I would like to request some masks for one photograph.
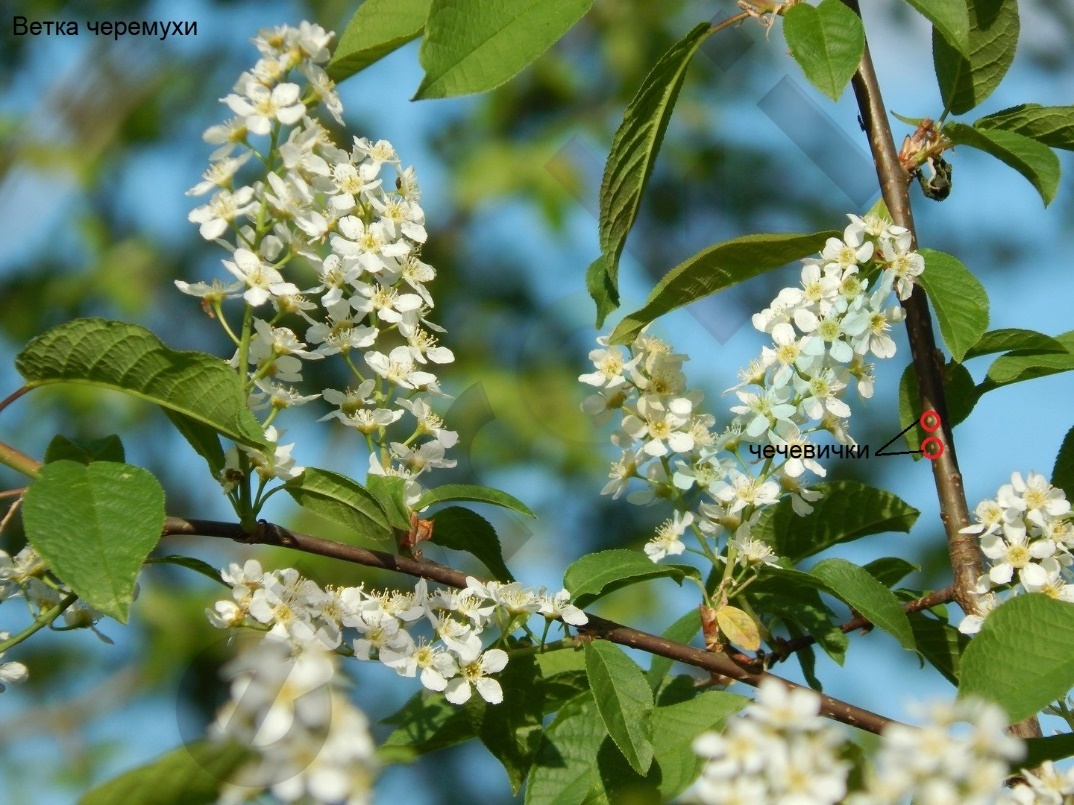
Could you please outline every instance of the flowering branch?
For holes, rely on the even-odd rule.
[[[261,520],[254,532],[247,532],[238,523],[167,517],[162,536],[196,535],[229,539],[250,544],[262,544],[288,548],[362,565],[394,571],[461,589],[467,587],[467,573],[427,560],[418,560],[344,544],[293,531]],[[588,614],[588,624],[577,628],[581,636],[593,639],[602,639],[664,657],[757,687],[766,680],[774,679],[793,690],[802,687],[772,674],[750,670],[726,656],[695,648]],[[831,697],[822,695],[821,713],[829,718],[878,734],[895,721]]]
[[[982,572],[982,563],[976,542],[971,536],[959,532],[970,524],[970,515],[954,447],[943,382],[943,355],[937,348],[925,291],[916,287],[905,303],[906,325],[920,396],[922,410],[935,410],[941,415],[942,425],[937,434],[945,448],[940,456],[931,462],[944,526],[947,537],[954,579],[954,598],[968,615],[977,612],[975,585]],[[909,198],[909,175],[901,165],[867,42],[859,69],[851,81],[874,159],[884,202],[895,223],[909,231],[916,248],[916,233]],[[844,4],[860,16],[858,0],[843,0]]]

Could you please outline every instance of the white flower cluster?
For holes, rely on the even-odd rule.
[[[344,647],[343,630],[349,628],[356,634],[349,645],[358,660],[377,660],[405,677],[418,677],[427,689],[444,692],[448,701],[459,705],[471,698],[474,688],[486,702],[499,703],[504,695],[499,683],[491,676],[506,667],[508,654],[500,648],[484,649],[482,636],[491,628],[498,629],[501,639],[526,625],[533,614],[558,619],[569,625],[585,625],[586,615],[570,603],[566,589],[554,594],[528,589],[518,583],[480,582],[470,576],[466,589],[429,591],[425,580],[420,580],[412,592],[366,592],[362,587],[322,588],[293,569],[265,572],[254,559],[242,565],[232,563],[221,577],[232,586],[232,599],[220,601],[207,613],[212,624],[221,628],[251,625],[267,631],[268,636],[298,645],[319,644],[324,650],[349,652]],[[424,624],[433,640],[411,634]]]
[[[875,758],[875,774],[869,778],[865,791],[850,799],[851,805],[898,805],[910,799],[923,805],[958,802],[962,805],[990,805],[1011,802],[1010,791],[1004,788],[1005,780],[1010,776],[1011,764],[1025,756],[1023,741],[1006,733],[1008,720],[1003,709],[989,702],[971,699],[960,699],[952,703],[933,703],[924,714],[928,722],[922,727],[892,725],[884,731],[879,751]]]
[[[849,738],[842,729],[819,716],[820,695],[805,689],[789,689],[777,681],[766,681],[741,717],[729,721],[722,733],[708,732],[695,739],[693,749],[705,762],[699,779],[690,792],[694,800],[711,805],[753,805],[757,803],[792,803],[796,805],[897,805],[911,800],[919,805],[1006,805],[1016,803],[1060,803],[1062,799],[1030,799],[1025,791],[1058,791],[1071,784],[1047,768],[1043,776],[1024,775],[1027,782],[1012,790],[1002,787],[1010,774],[1010,764],[1024,757],[1024,744],[1004,731],[1008,720],[1001,708],[988,702],[965,700],[931,706],[924,714],[926,726],[893,725],[884,731],[872,770],[865,775],[862,789],[850,792]]]
[[[740,805],[760,803],[793,803],[797,805],[832,805],[845,798],[850,765],[838,755],[845,739],[841,730],[819,715],[820,697],[806,689],[790,689],[775,680],[761,684],[755,703],[747,706],[742,717],[730,721],[722,733],[707,732],[695,739],[692,749],[705,760],[700,777],[691,792],[695,800],[710,805]]]
[[[35,618],[59,605],[63,599],[73,594],[72,590],[51,574],[43,560],[32,546],[26,545],[14,557],[0,549],[0,603],[8,599],[23,598],[31,614]],[[64,628],[69,629],[89,628],[104,642],[111,643],[110,639],[95,628],[97,623],[104,615],[78,599],[63,611]],[[13,675],[21,668],[21,677],[5,681],[20,682],[25,679],[26,669],[18,663],[9,663]],[[3,666],[0,666],[0,681],[3,681]],[[0,636],[0,643],[9,638]]]
[[[997,588],[1009,589],[1011,596],[1023,592],[1039,592],[1060,600],[1074,602],[1074,581],[1071,577],[1071,567],[1074,563],[1074,523],[1071,518],[1071,507],[1063,490],[1053,486],[1040,474],[1031,471],[1025,479],[1019,472],[1013,472],[1010,483],[1000,487],[996,498],[983,500],[975,509],[976,523],[963,529],[962,533],[979,534],[981,550],[992,566],[979,580],[977,585],[979,613],[965,617],[959,627],[963,633],[973,634],[979,631],[984,619],[1000,602],[993,590]]]
[[[237,741],[253,750],[254,757],[238,770],[222,793],[221,802],[248,802],[252,791],[270,791],[282,802],[345,803],[349,805],[362,805],[372,801],[371,791],[378,765],[367,717],[341,692],[343,677],[337,673],[338,657],[317,642],[298,643],[270,637],[241,653],[223,669],[231,680],[230,697],[209,729],[213,739]]]
[[[740,403],[730,409],[736,416],[723,430],[716,430],[714,416],[700,411],[702,392],[688,389],[681,366],[687,358],[644,331],[625,352],[602,337],[589,356],[596,370],[580,376],[580,381],[601,390],[585,400],[582,408],[604,422],[619,411],[622,425],[611,440],[623,450],[602,493],[619,497],[635,477],[646,482],[646,487],[628,494],[628,501],[644,505],[659,497],[668,500],[677,511],[645,548],[653,562],[686,550],[680,538],[689,527],[709,554],[705,539],[731,532],[740,545],[750,544],[750,529],[763,509],[789,492],[796,513],[807,514],[819,495],[800,484],[805,471],[824,477],[813,436],[828,431],[841,445],[854,446],[846,420],[852,411],[843,398],[853,379],[862,398],[873,394],[873,372],[869,357],[890,358],[896,350],[889,328],[905,317],[900,305],[886,306],[893,286],[899,298],[907,298],[924,266],[923,258],[911,248],[910,232],[874,216],[851,216],[842,238],[830,238],[818,257],[805,259],[800,287],[783,289],[770,307],[752,317],[756,329],[771,335],[773,343],[741,373],[742,382],[733,389]],[[766,460],[756,473],[748,466],[745,447]],[[685,497],[699,493],[710,499],[694,506]]]
[[[349,151],[336,146],[324,126],[310,115],[320,103],[341,123],[342,106],[333,84],[319,65],[328,59],[332,34],[304,21],[300,26],[262,30],[253,41],[262,57],[223,100],[235,116],[205,131],[205,140],[218,146],[203,180],[188,193],[212,196],[189,214],[204,236],[231,252],[223,262],[235,283],[175,283],[183,292],[201,298],[204,310],[218,319],[237,349],[232,364],[244,372],[252,409],[267,412],[262,422],[267,428],[279,411],[322,397],[336,409],[327,415],[362,434],[370,451],[370,472],[413,478],[432,468],[455,466],[444,454],[457,440],[430,408],[426,397],[441,395],[432,366],[455,360],[451,350],[437,344],[438,327],[426,318],[434,303],[426,285],[437,273],[419,258],[427,233],[414,169],[403,168],[390,142],[355,138]],[[232,451],[220,480],[230,494],[249,464],[264,479],[290,479],[300,474],[288,444],[266,454]],[[310,394],[300,391],[303,362],[339,356],[352,380],[348,387]],[[239,297],[245,302],[241,329],[230,327],[222,312],[222,300]],[[412,428],[392,439],[386,431],[406,416]],[[237,179],[256,163],[258,178],[241,185]],[[269,428],[265,437],[275,446],[280,434]],[[301,289],[303,268],[313,282]],[[421,491],[414,482],[408,494],[415,498]]]

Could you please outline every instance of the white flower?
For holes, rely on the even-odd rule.
[[[581,626],[588,623],[588,618],[582,610],[570,603],[571,596],[568,590],[564,589],[552,595],[542,594],[540,598],[541,602],[539,611],[549,617],[558,618],[567,624]]]
[[[480,696],[489,704],[500,704],[503,699],[502,689],[498,681],[486,675],[500,671],[507,665],[508,657],[506,652],[500,649],[490,649],[477,658],[461,666],[459,676],[448,681],[445,691],[445,696],[452,704],[463,704],[472,696],[471,685],[476,688]]]
[[[435,382],[435,376],[427,372],[417,370],[412,355],[406,346],[395,347],[387,356],[379,352],[369,352],[364,356],[366,364],[379,375],[393,384],[406,389],[412,389],[426,387],[431,383]]]
[[[285,282],[277,269],[263,264],[260,258],[248,249],[241,248],[234,251],[233,260],[224,260],[223,263],[229,272],[246,284],[247,288],[243,295],[248,304],[255,307],[262,305],[274,295],[299,294],[299,289],[291,283]]]
[[[268,135],[273,122],[277,121],[286,125],[295,125],[305,114],[306,108],[299,99],[300,87],[293,83],[282,83],[270,89],[260,84],[249,82],[246,87],[244,95],[232,94],[223,99],[234,112],[244,118],[243,124],[250,132],[260,135]]]
[[[679,555],[685,551],[685,546],[680,539],[686,528],[692,524],[694,518],[692,513],[675,512],[672,519],[666,521],[656,530],[656,536],[645,545],[644,551],[651,561],[656,562],[670,555]]]
[[[247,215],[258,207],[253,198],[253,187],[242,187],[234,192],[222,188],[213,196],[208,204],[196,208],[188,214],[188,221],[200,224],[199,232],[205,240],[214,240],[222,236],[238,217]]]

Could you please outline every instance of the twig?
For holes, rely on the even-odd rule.
[[[943,454],[931,462],[953,573],[954,598],[966,614],[977,614],[975,584],[984,570],[975,536],[959,533],[971,521],[957,460],[943,382],[943,355],[937,348],[926,293],[916,285],[912,294],[903,304],[906,311],[906,325],[919,391],[922,410],[936,410],[940,415],[943,424],[937,433],[944,445]],[[872,152],[883,197],[894,223],[907,229],[912,237],[912,246],[916,248],[916,234],[909,198],[909,176],[901,165],[867,43],[859,69],[851,81]],[[844,4],[861,17],[858,0],[843,0]]]
[[[262,521],[255,532],[248,533],[235,523],[167,517],[162,535],[196,535],[229,539],[245,543],[284,547],[366,566],[390,570],[459,588],[466,587],[467,574],[434,562],[409,558],[335,542],[304,534]],[[661,656],[754,686],[771,678],[791,688],[802,687],[769,673],[756,671],[738,664],[731,657],[701,650],[588,614],[589,624],[578,628],[579,635],[605,640]],[[880,715],[822,694],[821,713],[829,718],[878,734],[894,721]]]

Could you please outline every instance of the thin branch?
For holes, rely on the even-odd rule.
[[[304,534],[262,521],[255,532],[248,533],[235,523],[167,517],[162,535],[196,535],[229,539],[245,543],[284,547],[366,566],[390,570],[457,588],[466,588],[467,574],[434,562],[409,558],[335,542]],[[717,675],[756,686],[771,678],[791,688],[802,687],[769,673],[756,671],[739,664],[726,655],[704,651],[588,614],[589,624],[578,628],[579,636],[605,640],[691,665]],[[822,694],[821,713],[829,718],[878,734],[894,721],[883,716]]]
[[[29,392],[30,388],[26,386],[23,386],[5,398],[0,403],[0,413],[11,404],[22,396]]]
[[[919,391],[922,410],[936,410],[942,420],[942,426],[937,433],[944,446],[942,455],[931,462],[953,573],[954,598],[967,614],[977,613],[975,586],[984,569],[975,537],[959,532],[971,522],[961,474],[958,466],[943,382],[944,357],[937,348],[926,295],[920,287],[915,286],[911,297],[903,303],[906,311],[906,325]],[[859,69],[851,81],[872,152],[883,197],[894,223],[907,229],[912,237],[912,246],[916,249],[916,235],[909,197],[909,176],[901,165],[867,43]],[[859,0],[843,0],[844,4],[860,16]]]

